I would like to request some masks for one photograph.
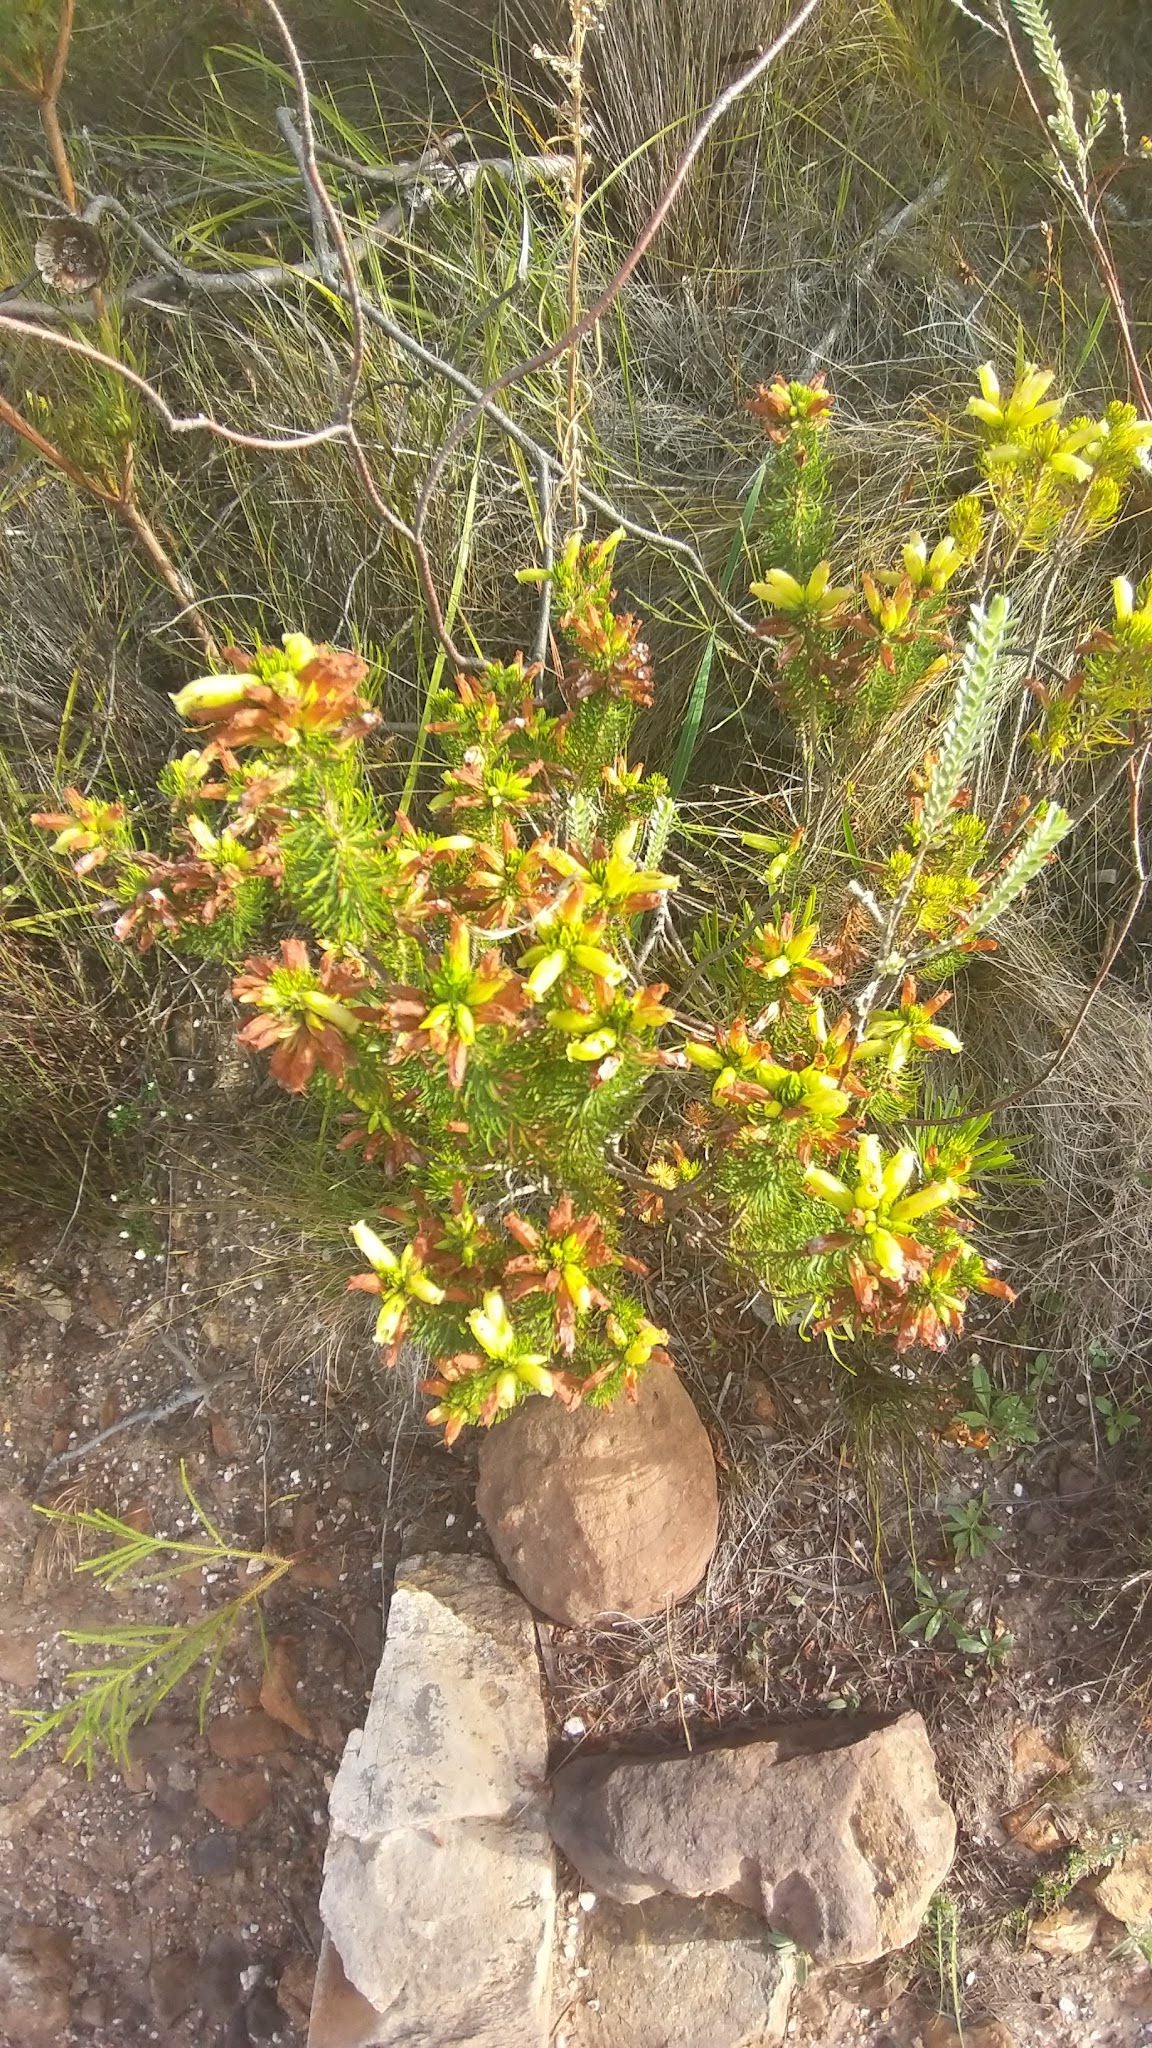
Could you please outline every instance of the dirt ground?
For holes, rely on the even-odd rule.
[[[149,1590],[105,1589],[77,1567],[93,1546],[32,1507],[107,1509],[156,1534],[191,1533],[180,1463],[203,1510],[232,1540],[296,1559],[266,1600],[267,1672],[250,1627],[227,1650],[199,1732],[195,1681],[186,1682],[133,1741],[131,1769],[64,1767],[57,1736],[28,1752],[0,1758],[0,2040],[11,2048],[160,2041],[184,2048],[304,2041],[329,1786],[346,1735],[362,1718],[379,1653],[391,1572],[401,1549],[479,1547],[469,1451],[444,1452],[393,1383],[385,1398],[366,1341],[339,1354],[315,1293],[295,1287],[285,1230],[249,1206],[219,1155],[185,1158],[146,1200],[101,1198],[84,1222],[14,1220],[0,1240],[0,1698],[8,1712],[58,1703],[68,1666],[108,1654],[61,1643],[60,1631],[193,1618],[241,1587],[245,1567],[201,1570]],[[912,2048],[932,2015],[962,2005],[969,2048],[1003,2048],[975,2022],[998,2015],[1021,2048],[1133,2048],[1152,2039],[1152,1970],[1131,1933],[1105,1918],[1088,1953],[1053,1958],[1034,1946],[1030,1922],[1126,1840],[1151,1835],[1148,1486],[1139,1440],[1095,1447],[1075,1388],[1038,1396],[1039,1442],[1008,1455],[957,1441],[924,1411],[919,1461],[892,1428],[879,1463],[862,1455],[861,1398],[815,1353],[686,1287],[654,1241],[653,1306],[671,1329],[718,1454],[724,1499],[723,1544],[701,1598],[665,1621],[582,1632],[540,1628],[558,1756],[644,1730],[656,1744],[708,1739],[779,1717],[915,1705],[926,1714],[962,1841],[947,1894],[916,1949],[861,1978],[812,1977],[798,1998],[792,2033],[799,2048]],[[901,1626],[917,1612],[908,1559],[913,1539],[919,1564],[944,1591],[964,1583],[969,1627],[986,1626],[1006,1652],[997,1664]],[[985,1488],[997,1536],[984,1557],[957,1567],[943,1540],[939,1514]]]

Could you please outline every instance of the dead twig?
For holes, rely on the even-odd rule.
[[[206,1389],[202,1386],[173,1393],[152,1407],[137,1410],[120,1418],[85,1441],[53,1456],[44,1467],[41,1484],[54,1472],[74,1464],[128,1429],[148,1426],[165,1421],[184,1410],[205,1401]]]

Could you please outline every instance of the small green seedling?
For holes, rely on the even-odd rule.
[[[989,1547],[1004,1535],[1003,1528],[992,1521],[989,1515],[989,1504],[987,1488],[965,1504],[949,1509],[944,1518],[945,1532],[952,1546],[957,1562],[979,1559],[985,1555]]]
[[[997,1387],[982,1360],[976,1359],[972,1365],[973,1406],[959,1413],[957,1420],[982,1436],[988,1448],[1006,1451],[1038,1443],[1039,1437],[1036,1414],[1036,1397],[1050,1375],[1051,1368],[1047,1354],[1039,1353],[1033,1362],[1025,1390]]]

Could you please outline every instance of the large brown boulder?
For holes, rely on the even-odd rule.
[[[667,1367],[654,1367],[641,1379],[635,1403],[622,1399],[609,1409],[584,1407],[568,1413],[557,1401],[534,1397],[484,1438],[479,1455],[478,1508],[501,1562],[522,1593],[539,1610],[563,1624],[582,1625],[608,1614],[648,1618],[691,1592],[703,1577],[716,1543],[718,1514],[715,1463],[707,1434],[682,1383]]]
[[[931,1748],[921,1716],[909,1712],[893,1723],[856,1736],[838,1724],[831,1748],[827,1723],[777,1730],[771,1739],[661,1759],[598,1757],[577,1759],[556,1774],[551,1825],[556,1842],[593,1890],[629,1905],[666,1891],[690,1898],[720,1894],[756,1912],[820,1961],[867,1963],[913,1940],[932,1895],[947,1874],[955,1847],[955,1818],[939,1794]]]

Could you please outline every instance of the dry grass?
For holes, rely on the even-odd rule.
[[[1025,1093],[1005,1118],[1021,1136],[1021,1162],[1031,1184],[1022,1190],[1007,1260],[1024,1277],[1027,1314],[1046,1342],[1065,1350],[1080,1371],[1093,1351],[1104,1351],[1135,1386],[1145,1384],[1152,1333],[1152,1019],[1143,987],[1114,977],[1103,988],[1059,1073],[1035,1090],[1028,1086],[1072,1024],[1092,978],[1092,962],[1078,959],[1069,946],[1066,920],[1058,912],[1050,918],[1020,919],[1004,938],[993,973],[965,999],[963,1025],[969,1055],[978,1062],[985,1085]]]

